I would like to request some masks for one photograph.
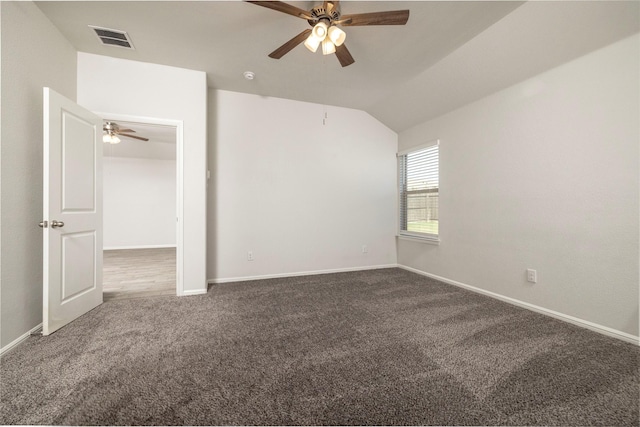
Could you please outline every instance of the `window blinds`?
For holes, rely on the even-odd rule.
[[[399,156],[400,214],[400,234],[421,237],[437,238],[438,234],[439,161],[439,144],[434,144],[427,147],[408,152]]]

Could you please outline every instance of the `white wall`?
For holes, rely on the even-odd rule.
[[[212,177],[209,188],[208,263],[208,278],[216,280],[388,265],[396,263],[395,238],[396,209],[396,190],[395,186],[397,135],[368,114],[361,111],[327,106],[327,124],[323,126],[324,109],[322,105],[223,91],[211,91],[209,95],[210,124],[209,161]],[[253,251],[254,261],[247,261],[247,251]],[[368,245],[368,254],[362,254],[362,245]]]
[[[399,135],[399,148],[404,149],[435,139],[441,140],[440,246],[404,241],[398,242],[398,260],[400,264],[637,336],[638,332],[639,244],[639,147],[640,135],[639,64],[640,38],[636,35],[578,59],[448,114],[405,131]],[[526,268],[538,269],[538,284],[526,283]]]
[[[117,157],[103,157],[103,201],[104,211],[103,215],[104,233],[103,242],[105,249],[144,248],[153,247],[175,247],[176,243],[176,160],[166,160]]]
[[[204,72],[107,57],[79,52],[78,57],[78,103],[91,110],[104,113],[171,120],[180,120],[184,122],[184,216],[182,225],[184,232],[184,289],[187,294],[205,292],[207,288],[206,279],[206,209],[207,101],[206,76]]]
[[[32,2],[6,2],[0,3],[1,53],[1,162],[1,268],[0,347],[4,347],[37,326],[42,322],[42,231],[37,225],[42,219],[42,195],[43,87],[47,86],[71,99],[76,98],[76,51]]]

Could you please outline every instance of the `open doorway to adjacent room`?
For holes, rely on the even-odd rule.
[[[119,299],[177,294],[177,249],[179,244],[178,227],[178,166],[177,127],[172,125],[121,120],[106,118],[104,122],[106,126],[103,147],[103,274],[104,301]]]

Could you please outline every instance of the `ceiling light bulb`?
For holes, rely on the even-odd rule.
[[[111,139],[111,135],[109,133],[105,133],[103,136],[103,142],[106,143],[110,143]]]
[[[328,38],[326,38],[322,43],[322,49],[323,55],[328,55],[336,52],[335,46],[332,41]]]
[[[317,50],[321,41],[321,39],[317,39],[312,33],[307,39],[304,44],[310,51],[315,53]]]
[[[111,135],[111,138],[110,143],[113,144],[117,144],[121,142],[120,138],[115,135]]]
[[[327,29],[328,27],[326,23],[321,21],[317,23],[314,27],[312,31],[312,35],[316,38],[320,40],[322,40],[326,37],[327,33]]]
[[[328,35],[329,39],[333,42],[335,46],[339,46],[343,44],[346,38],[346,33],[342,30],[339,28],[335,26],[331,26],[328,30]]]

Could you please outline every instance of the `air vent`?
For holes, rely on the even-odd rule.
[[[102,44],[112,46],[121,47],[129,49],[134,49],[132,42],[128,35],[125,31],[111,29],[105,28],[89,25],[89,26],[95,33],[98,38]]]

